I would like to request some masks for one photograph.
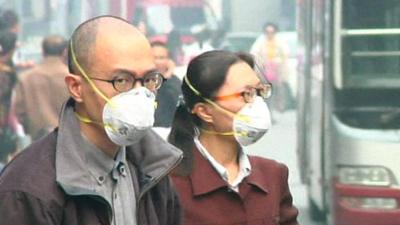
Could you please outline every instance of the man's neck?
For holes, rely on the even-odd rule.
[[[88,140],[90,142],[96,146],[98,148],[108,155],[113,158],[115,157],[119,149],[119,146],[112,142],[108,137],[104,129],[98,125],[93,123],[86,123],[80,122],[80,127],[81,131],[85,136]]]

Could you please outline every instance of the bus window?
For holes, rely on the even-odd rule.
[[[400,87],[400,50],[400,41],[399,37],[400,33],[400,20],[398,16],[400,13],[400,1],[396,0],[384,0],[380,1],[372,0],[347,0],[342,2],[342,28],[341,32],[342,38],[342,56],[341,60],[342,66],[343,86],[350,88],[354,87],[359,88],[396,88]]]
[[[343,22],[343,27],[346,29],[363,29],[386,28],[398,28],[400,24],[400,20],[398,16],[400,12],[400,2],[397,0],[378,0],[380,1],[372,0],[344,0],[342,4]]]

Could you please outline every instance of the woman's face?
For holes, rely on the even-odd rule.
[[[246,63],[241,62],[235,64],[230,67],[228,71],[227,76],[224,83],[218,91],[215,96],[225,96],[234,94],[239,93],[244,91],[250,87],[255,87],[260,84],[260,81],[253,69]],[[215,103],[233,113],[227,113],[226,111],[222,110],[217,107],[212,107],[213,125],[215,130],[221,132],[227,132],[232,131],[233,118],[234,114],[244,107],[246,103],[242,96],[239,96],[222,100],[215,100]]]

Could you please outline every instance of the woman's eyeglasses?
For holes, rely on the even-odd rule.
[[[212,99],[221,101],[239,97],[243,97],[243,98],[246,103],[250,103],[254,101],[255,97],[258,96],[263,97],[261,98],[266,99],[270,97],[272,93],[272,85],[270,84],[262,84],[255,87],[249,87],[245,90],[241,92],[234,93],[229,95],[219,96],[213,97],[215,98]]]

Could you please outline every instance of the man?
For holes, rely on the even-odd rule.
[[[155,70],[154,60],[149,43],[140,31],[121,19],[108,16],[102,16],[86,21],[74,31],[69,44],[69,65],[70,73],[65,79],[71,98],[67,101],[62,110],[58,129],[27,148],[4,169],[0,177],[0,212],[2,225],[15,224],[59,224],[68,225],[72,224],[163,225],[179,224],[180,211],[176,194],[167,175],[181,161],[182,152],[164,141],[149,128],[153,122],[154,105],[154,90],[160,86],[161,77]]]
[[[19,121],[23,126],[26,133],[30,135],[33,141],[48,133],[58,125],[58,119],[62,104],[69,96],[64,80],[69,71],[63,60],[63,53],[67,45],[67,41],[61,36],[56,35],[52,35],[45,38],[42,43],[43,61],[29,70],[21,74],[19,81],[16,87],[15,96],[15,110]]]
[[[152,42],[151,45],[153,54],[155,58],[155,63],[157,70],[161,72],[165,80],[160,88],[157,93],[157,101],[158,105],[157,109],[155,113],[155,120],[154,127],[170,127],[173,119],[178,99],[181,93],[181,82],[178,77],[173,74],[175,66],[174,62],[170,59],[168,50],[165,44],[161,42]]]

